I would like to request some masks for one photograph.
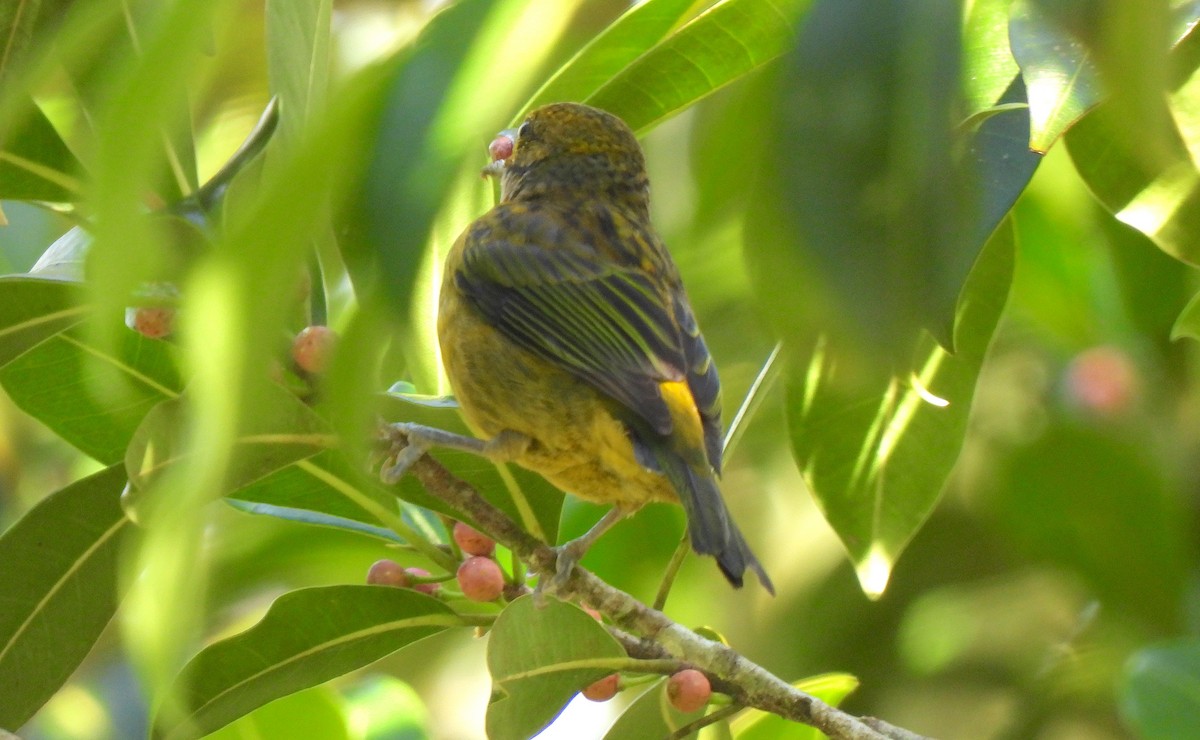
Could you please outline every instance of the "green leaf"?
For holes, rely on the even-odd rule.
[[[1180,314],[1171,330],[1170,338],[1174,340],[1185,337],[1200,341],[1200,294],[1196,294],[1188,303]]]
[[[672,707],[667,694],[667,680],[663,679],[654,683],[628,706],[604,736],[606,740],[657,740],[669,736],[678,729],[704,715],[705,709],[690,713],[683,713]],[[695,737],[694,733],[688,737]]]
[[[47,497],[0,536],[0,563],[5,563],[5,584],[0,604],[0,728],[15,732],[62,686],[87,655],[115,612],[121,595],[117,566],[120,548],[132,526],[120,507],[119,496],[125,481],[123,466],[116,465],[79,481]]]
[[[733,729],[738,740],[822,740],[825,736],[813,727],[789,721],[777,715],[753,709],[744,713],[735,721]],[[820,699],[831,706],[836,707],[860,685],[858,679],[847,673],[828,673],[796,681],[792,685],[796,688]]]
[[[55,334],[0,369],[0,383],[16,404],[78,449],[107,465],[120,460],[144,416],[155,406],[178,395],[183,384],[175,365],[174,347],[165,342],[148,339],[119,325],[115,329],[116,343],[110,347],[94,341],[91,334],[78,327]]]
[[[322,686],[301,691],[271,702],[234,722],[207,736],[207,740],[260,740],[264,738],[293,738],[310,737],[325,740],[353,740],[357,735],[352,734],[348,725],[349,717],[341,697],[331,688]]]
[[[553,102],[585,99],[658,42],[687,15],[688,11],[696,4],[696,0],[647,0],[630,8],[593,39],[555,73],[528,101],[514,120],[521,120],[531,110],[541,105]]]
[[[644,130],[729,83],[751,72],[787,51],[795,41],[794,24],[808,0],[724,0],[694,19],[631,63],[582,102],[617,114],[636,131]]]
[[[160,736],[174,740],[200,737],[275,699],[321,683],[367,665],[425,637],[463,623],[443,602],[411,590],[388,587],[344,585],[297,590],[278,598],[254,628],[215,643],[198,653],[181,671],[171,694],[173,701],[155,722]]]
[[[331,0],[268,0],[266,5],[267,51],[270,90],[279,99],[282,109],[282,136],[293,141],[306,124],[314,119],[325,103],[328,84],[330,55]]]
[[[242,427],[230,442],[229,458],[221,488],[210,490],[210,495],[215,498],[244,487],[280,469],[332,447],[333,439],[324,421],[294,395],[282,387],[264,383],[255,395],[256,414],[245,419]],[[129,444],[125,457],[130,482],[139,489],[149,488],[170,466],[184,462],[184,458],[197,452],[184,438],[191,427],[188,421],[189,402],[188,398],[176,398],[160,404],[146,415]]]
[[[536,474],[514,465],[496,465],[471,453],[435,449],[431,453],[450,470],[471,484],[488,500],[507,514],[527,531],[543,541],[552,544],[556,541],[564,494]],[[389,392],[383,414],[387,420],[412,422],[472,437],[452,398]],[[400,481],[397,494],[404,500],[460,517],[461,513],[447,511],[444,503],[427,493],[413,477],[407,476]]]
[[[1191,736],[1200,722],[1200,640],[1190,637],[1156,644],[1142,649],[1132,655],[1126,663],[1120,687],[1119,706],[1123,720],[1138,736],[1147,740],[1166,740]]]
[[[927,335],[916,344],[911,364],[901,373],[883,380],[838,363],[843,350],[830,337],[819,341],[806,361],[794,354],[787,392],[788,421],[793,451],[811,491],[852,558],[864,591],[873,598],[882,594],[896,559],[933,509],[961,448],[978,375],[1006,298],[1012,274],[1014,249],[1011,229],[1005,227],[994,234],[972,272],[963,293],[955,329],[956,354],[950,355]]]
[[[1131,134],[1125,126],[1121,110],[1107,103],[1101,104],[1067,133],[1066,143],[1073,162],[1091,191],[1117,219],[1148,236],[1160,248],[1171,256],[1195,266],[1200,264],[1200,200],[1195,194],[1200,178],[1190,152],[1200,145],[1200,69],[1193,59],[1187,79],[1169,95],[1168,100],[1178,130],[1170,136],[1147,142]]]
[[[1013,0],[1010,19],[1010,43],[1028,92],[1031,119],[1030,148],[1043,153],[1074,123],[1102,97],[1102,91],[1098,71],[1090,50],[1082,38],[1067,25],[1069,20],[1068,11],[1051,12],[1044,3],[1033,0]]]
[[[593,682],[613,672],[605,661],[626,658],[624,650],[599,623],[576,606],[550,598],[543,608],[538,608],[530,596],[515,599],[497,618],[490,636],[487,656],[488,668],[493,680],[493,699],[488,708],[486,720],[487,734],[493,740],[523,740],[534,735],[549,724],[572,696]]]
[[[0,277],[0,366],[6,365],[36,345],[82,321],[87,314],[87,307],[81,304],[86,296],[82,286],[63,281],[20,276]]]
[[[74,175],[82,169],[79,162],[42,111],[30,100],[24,113],[16,115],[0,129],[0,199],[66,202],[77,200],[80,195],[80,185]]]
[[[294,463],[229,494],[229,498],[244,502],[248,505],[259,504],[306,511],[321,515],[357,522],[372,528],[383,520],[376,514],[381,511],[394,513],[396,509],[395,495],[364,470],[357,469],[337,451],[327,451]]]

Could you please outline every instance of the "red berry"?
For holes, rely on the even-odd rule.
[[[419,592],[434,595],[440,588],[440,584],[436,582],[429,582],[427,583],[417,583],[412,585],[413,589]],[[426,578],[431,575],[428,571],[417,567],[410,567],[404,571],[410,576],[421,578]]]
[[[706,676],[698,670],[688,668],[677,672],[670,677],[667,687],[668,697],[672,705],[678,710],[685,713],[696,712],[706,705],[712,694],[711,684]]]
[[[506,160],[513,155],[514,143],[511,137],[505,134],[500,134],[489,145],[488,149],[490,157],[492,161]]]
[[[591,684],[582,691],[583,696],[588,699],[595,702],[603,702],[612,699],[618,691],[619,685],[619,674],[614,673]]]
[[[1097,346],[1079,353],[1068,366],[1065,379],[1068,396],[1078,407],[1101,416],[1113,416],[1129,410],[1139,393],[1140,378],[1138,370],[1127,354],[1118,348],[1109,346]]]
[[[407,574],[399,564],[389,559],[382,559],[372,564],[367,575],[367,583],[375,585],[385,585],[405,588],[410,584]]]
[[[491,538],[462,522],[456,522],[453,528],[453,538],[460,548],[466,553],[477,556],[491,556],[495,549],[495,542]]]
[[[167,306],[126,307],[126,325],[144,336],[153,339],[161,339],[168,336],[173,332],[177,309]]]
[[[296,336],[291,349],[293,359],[298,367],[307,374],[321,374],[327,367],[331,357],[338,338],[336,332],[325,326],[309,326],[304,329]]]
[[[486,602],[493,601],[500,596],[504,588],[504,581],[503,574],[497,563],[490,558],[479,556],[474,556],[466,559],[457,570],[457,579],[464,596],[473,601]]]

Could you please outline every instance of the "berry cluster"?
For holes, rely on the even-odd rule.
[[[496,600],[504,593],[505,581],[503,572],[493,557],[496,545],[493,539],[462,522],[456,522],[452,533],[455,542],[466,556],[457,571],[456,577],[459,588],[464,596],[472,601],[487,602]],[[367,583],[413,589],[430,595],[438,593],[440,586],[427,570],[413,567],[404,568],[394,561],[384,558],[373,564],[367,573]]]
[[[696,712],[703,708],[711,698],[712,692],[711,683],[704,673],[692,668],[687,668],[678,671],[669,677],[667,684],[667,693],[669,701],[676,710],[686,713]],[[583,696],[592,701],[601,702],[611,700],[620,689],[620,675],[615,673],[596,681],[582,691]]]

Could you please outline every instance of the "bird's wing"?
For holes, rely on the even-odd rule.
[[[504,212],[504,228],[489,228],[486,220],[466,233],[461,267],[455,277],[456,287],[480,314],[521,347],[588,382],[644,420],[660,435],[671,436],[674,424],[671,410],[660,389],[661,383],[687,381],[705,428],[705,448],[713,468],[720,467],[719,384],[714,367],[681,289],[671,289],[670,280],[649,271],[636,260],[613,259],[614,250],[596,251],[576,228],[548,228],[545,223],[520,224],[521,219],[546,219],[545,214]],[[529,234],[554,238],[550,246],[528,239]]]

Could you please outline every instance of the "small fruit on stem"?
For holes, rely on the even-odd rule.
[[[706,705],[712,694],[711,684],[706,676],[698,670],[689,668],[677,672],[670,677],[667,687],[668,697],[672,705],[678,710],[685,713],[696,712]]]
[[[400,565],[394,561],[387,559],[381,559],[370,566],[367,576],[367,583],[374,585],[385,585],[399,587],[409,587],[409,577]]]
[[[478,556],[473,556],[468,558],[462,563],[457,572],[457,578],[460,589],[467,598],[474,601],[485,602],[493,601],[501,595],[504,589],[504,579],[502,571],[496,562],[488,557]]]
[[[413,589],[419,592],[432,595],[437,593],[440,588],[440,584],[435,582],[430,582],[426,583],[416,583],[412,585]],[[427,578],[431,575],[427,570],[416,567],[411,567],[404,570],[410,577]]]
[[[453,531],[453,538],[462,551],[470,555],[481,556],[491,556],[495,550],[495,542],[491,538],[461,521],[454,524]]]
[[[318,375],[324,372],[328,365],[338,338],[336,332],[325,326],[309,326],[302,330],[296,337],[293,343],[291,351],[292,357],[299,369],[308,374]]]
[[[612,699],[618,691],[619,685],[619,674],[614,673],[591,684],[582,691],[583,696],[588,699],[595,702],[603,702]]]

